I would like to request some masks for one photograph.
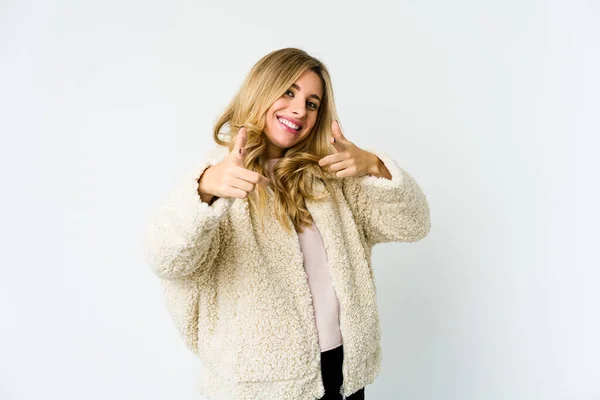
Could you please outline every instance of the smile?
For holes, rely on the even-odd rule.
[[[282,117],[277,117],[278,120],[283,127],[288,128],[290,128],[288,130],[295,132],[299,131],[302,127],[302,126],[296,124]]]

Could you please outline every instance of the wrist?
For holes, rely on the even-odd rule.
[[[198,184],[197,188],[197,192],[203,202],[210,204],[215,200],[215,196],[212,194],[210,192],[206,187],[207,180],[206,173],[209,171],[210,167],[205,170],[197,180]]]
[[[390,173],[381,159],[375,155],[373,155],[374,160],[371,164],[370,170],[369,171],[369,175],[377,177],[383,177],[389,180],[392,178]]]
[[[381,165],[382,163],[380,159],[375,155],[371,153],[371,157],[372,159],[370,163],[369,164],[370,166],[368,170],[368,174],[371,175],[376,176],[380,176],[381,174]]]

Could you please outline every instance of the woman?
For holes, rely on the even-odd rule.
[[[378,243],[395,241],[414,242],[426,236],[431,228],[427,199],[412,177],[384,152],[363,150],[344,137],[338,124],[331,81],[325,65],[300,49],[286,48],[267,54],[254,66],[213,130],[213,138],[217,145],[198,165],[192,168],[149,222],[146,239],[147,262],[162,281],[167,307],[187,347],[202,360],[203,370],[197,386],[200,393],[212,400],[229,399],[364,399],[364,387],[377,377],[381,364],[380,327],[371,262],[372,247]]]

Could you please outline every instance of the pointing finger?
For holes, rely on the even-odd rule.
[[[265,187],[268,187],[270,184],[270,180],[264,176],[262,175],[259,176],[259,181],[258,183]]]

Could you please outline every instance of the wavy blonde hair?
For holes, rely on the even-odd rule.
[[[265,175],[268,168],[267,139],[263,131],[266,119],[266,112],[274,102],[280,98],[305,71],[312,70],[321,78],[324,90],[316,121],[309,134],[300,142],[284,151],[282,158],[273,167],[271,184],[274,194],[274,209],[276,217],[286,231],[291,232],[290,220],[296,230],[301,232],[303,226],[309,227],[313,222],[304,199],[317,200],[324,199],[333,189],[329,180],[333,175],[318,165],[320,159],[331,153],[331,122],[337,119],[337,115],[330,75],[324,64],[301,49],[293,48],[285,48],[268,53],[254,65],[234,97],[216,123],[213,130],[213,139],[218,144],[227,147],[232,152],[236,139],[237,133],[242,126],[246,128],[247,134],[245,168]],[[251,207],[255,209],[264,228],[265,210],[268,204],[268,193],[261,185],[257,185],[255,190],[247,198]],[[327,191],[319,195],[316,191],[315,184],[320,179]],[[226,141],[220,139],[223,134],[230,138]],[[226,124],[228,128],[225,132],[220,131]]]

